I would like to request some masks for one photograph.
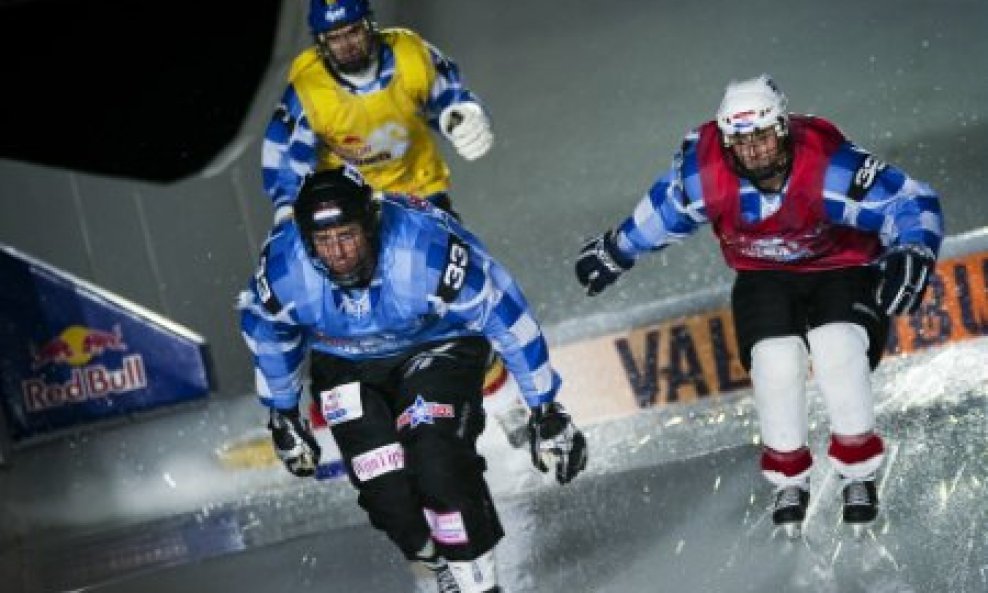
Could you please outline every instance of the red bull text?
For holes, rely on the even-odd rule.
[[[128,350],[119,325],[110,332],[74,324],[40,346],[32,348],[32,369],[36,371],[51,365],[66,365],[70,367],[68,381],[53,381],[38,377],[22,380],[22,396],[27,412],[39,412],[72,404],[147,388],[147,378],[143,357],[137,353],[124,357],[118,369],[109,368],[103,364],[88,364],[108,351],[124,352]]]
[[[22,392],[25,409],[29,412],[38,412],[67,405],[147,388],[147,377],[142,356],[134,354],[123,358],[121,369],[109,369],[102,365],[96,364],[72,369],[70,379],[64,383],[56,382],[47,382],[42,379],[30,379],[22,381]]]

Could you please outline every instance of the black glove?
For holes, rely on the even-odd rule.
[[[930,248],[920,245],[900,245],[890,249],[881,257],[878,264],[881,276],[877,289],[876,296],[879,306],[890,316],[916,312],[921,303],[936,261],[935,255]]]
[[[532,461],[536,468],[543,472],[548,472],[546,458],[555,459],[557,481],[561,484],[566,484],[585,468],[587,461],[587,448],[585,436],[573,424],[570,417],[559,403],[553,402],[532,409],[528,425]]]
[[[634,261],[627,258],[620,253],[615,244],[612,231],[608,231],[584,243],[577,259],[575,269],[578,281],[586,288],[588,296],[594,296],[602,291],[611,284],[624,272],[633,267]]]
[[[286,410],[280,410],[271,408],[268,427],[271,432],[275,451],[284,464],[287,470],[298,477],[313,476],[320,459],[321,450],[314,436],[311,432],[307,421],[303,421],[297,408]]]

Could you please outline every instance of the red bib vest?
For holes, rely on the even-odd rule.
[[[715,121],[709,122],[700,127],[696,151],[703,197],[707,215],[718,238],[726,263],[736,270],[781,269],[795,271],[814,271],[864,265],[873,260],[880,250],[878,236],[831,223],[824,212],[824,178],[831,158],[844,141],[843,135],[833,124],[819,117],[792,115],[790,129],[794,151],[792,167],[779,210],[762,220],[747,221],[741,216],[740,179],[733,169],[729,154],[722,146]]]

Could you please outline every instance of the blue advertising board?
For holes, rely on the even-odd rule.
[[[3,406],[11,439],[17,441],[98,420],[205,397],[212,390],[206,342],[195,333],[142,307],[0,243],[0,341],[0,402]]]

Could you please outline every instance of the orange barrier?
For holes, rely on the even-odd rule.
[[[908,353],[932,346],[988,335],[988,253],[982,252],[946,260],[939,263],[920,311],[916,315],[896,318],[886,349],[886,353]]]

